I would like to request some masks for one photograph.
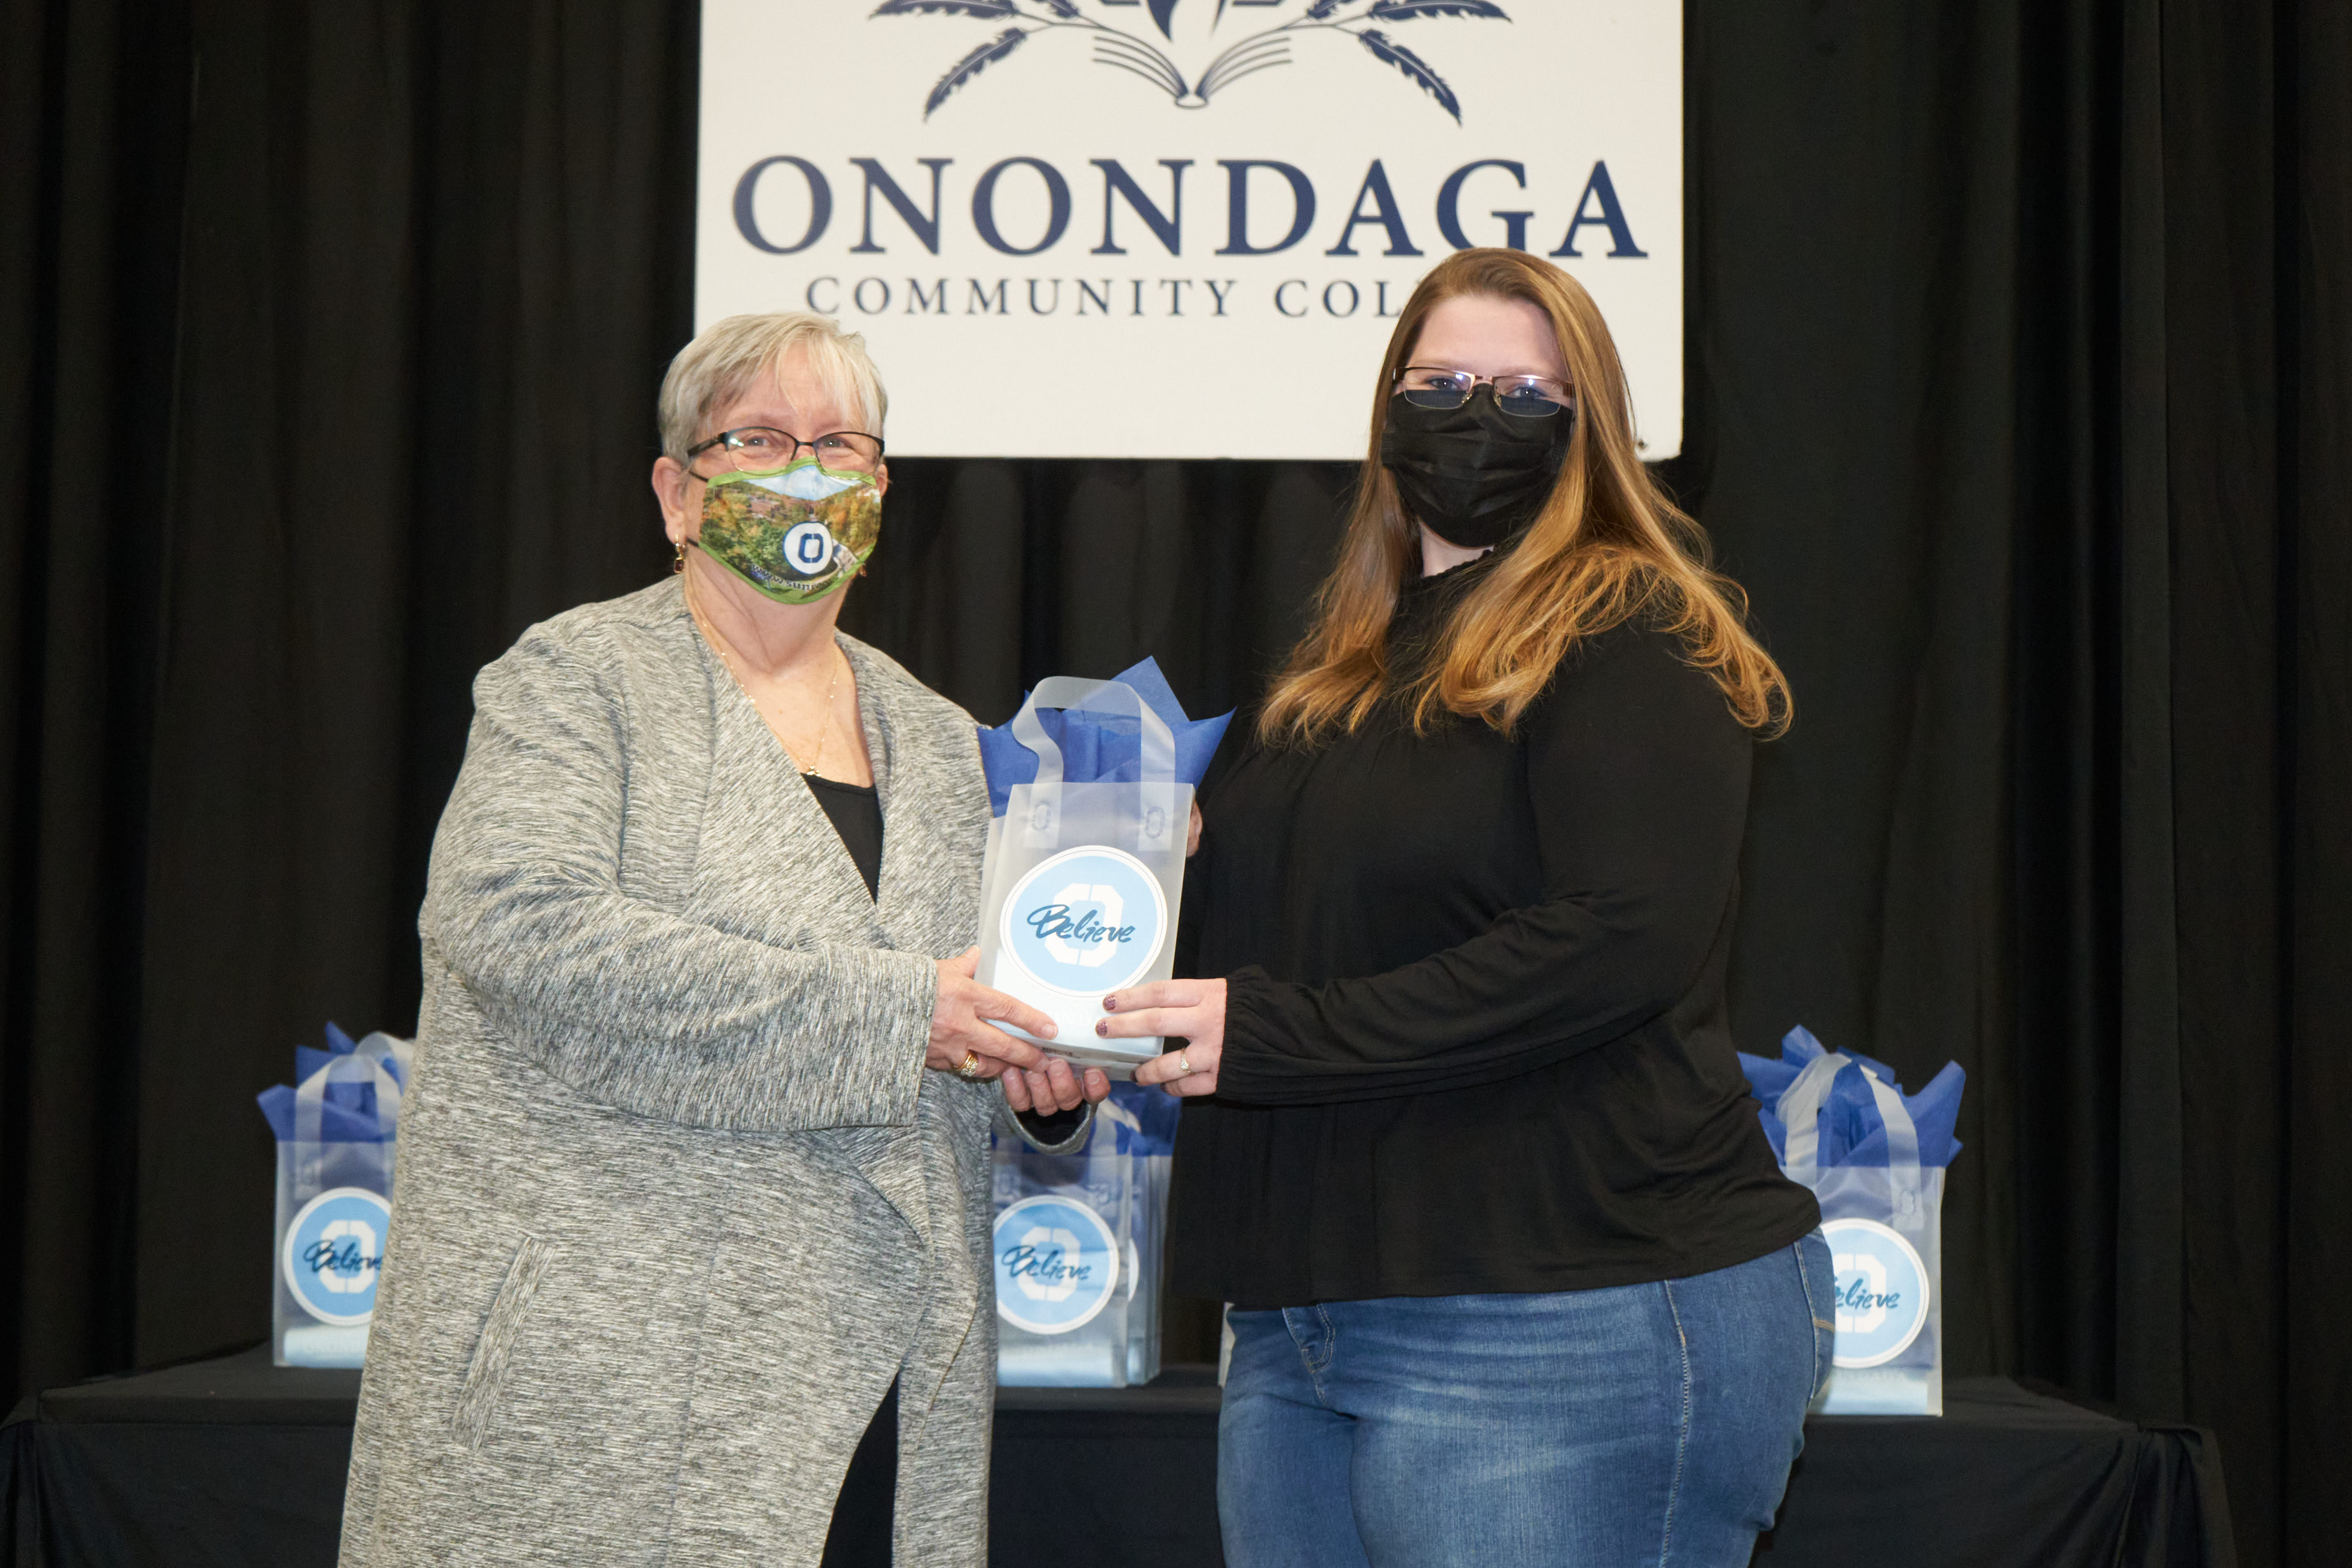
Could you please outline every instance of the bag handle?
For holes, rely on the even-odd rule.
[[[1889,1175],[1896,1215],[1907,1219],[1917,1215],[1922,1178],[1916,1127],[1898,1091],[1861,1061],[1842,1052],[1826,1052],[1803,1068],[1777,1101],[1786,1131],[1784,1166],[1800,1181],[1816,1169],[1820,1137],[1819,1118],[1837,1078],[1848,1066],[1862,1071],[1886,1131]]]
[[[1138,847],[1150,852],[1163,847],[1152,840],[1164,837],[1171,822],[1174,801],[1174,747],[1171,729],[1134,689],[1121,682],[1056,676],[1041,680],[1012,721],[1013,737],[1038,757],[1038,772],[1032,784],[1031,807],[1021,825],[1025,847],[1058,848],[1060,831],[1060,793],[1064,781],[1064,756],[1037,717],[1037,709],[1123,712],[1131,710],[1139,721],[1141,734],[1140,785],[1143,809],[1138,814]],[[1150,831],[1156,820],[1160,833]]]
[[[375,1088],[378,1129],[397,1125],[403,1096],[402,1079],[391,1069],[394,1063],[407,1071],[413,1047],[378,1032],[363,1038],[351,1053],[337,1054],[297,1086],[295,1096],[295,1146],[299,1174],[304,1162],[318,1163],[326,1092],[329,1083],[373,1082]],[[303,1175],[310,1184],[317,1184],[315,1169]]]

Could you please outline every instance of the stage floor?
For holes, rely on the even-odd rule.
[[[1950,1384],[1945,1417],[1814,1417],[1777,1528],[1759,1544],[1758,1568],[1844,1568],[1860,1562],[1899,1563],[1906,1568],[2063,1568],[2109,1564],[2232,1568],[2218,1456],[2210,1435],[2193,1427],[2138,1425],[1998,1379]],[[0,1433],[0,1558],[28,1568],[247,1563],[286,1568],[332,1563],[358,1373],[271,1367],[266,1349],[49,1391],[25,1401]],[[1027,1568],[1218,1565],[1213,1493],[1218,1392],[1209,1367],[1176,1366],[1151,1386],[1130,1390],[1001,1389],[992,1501],[992,1562]]]

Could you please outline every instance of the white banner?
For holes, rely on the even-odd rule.
[[[896,455],[1356,459],[1365,452],[1372,379],[1394,318],[1423,272],[1455,248],[1506,244],[1551,258],[1587,286],[1608,319],[1631,379],[1646,457],[1672,456],[1681,446],[1683,332],[1681,5],[1678,0],[704,0],[698,237],[697,325],[739,311],[813,308],[864,332],[893,395],[887,445]]]

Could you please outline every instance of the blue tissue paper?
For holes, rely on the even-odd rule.
[[[1065,783],[1135,782],[1141,777],[1140,721],[1122,714],[1042,708],[1036,713],[1042,728],[1063,752]],[[1234,714],[1194,721],[1188,718],[1153,658],[1148,658],[1112,679],[1130,688],[1170,729],[1174,744],[1174,781],[1198,785]],[[978,726],[978,736],[994,816],[1005,814],[1012,787],[1034,782],[1040,759],[1013,734],[1010,722],[1000,726]]]
[[[1124,1119],[1109,1119],[1116,1134],[1115,1151],[1121,1155],[1171,1156],[1183,1102],[1163,1091],[1125,1081],[1111,1084],[1111,1100],[1135,1119],[1131,1128]]]
[[[1822,1109],[1818,1163],[1822,1167],[1888,1165],[1886,1132],[1869,1087],[1861,1070],[1841,1069]],[[1825,1047],[1801,1025],[1785,1035],[1780,1061],[1739,1052],[1739,1059],[1752,1093],[1762,1103],[1759,1117],[1777,1158],[1785,1162],[1787,1130],[1777,1111],[1780,1098],[1809,1063],[1825,1054]],[[1948,1167],[1962,1146],[1954,1134],[1965,1081],[1964,1068],[1950,1061],[1917,1095],[1903,1094],[1904,1103],[1916,1128],[1922,1166]],[[1901,1085],[1893,1068],[1876,1060],[1851,1051],[1845,1052],[1901,1093]]]

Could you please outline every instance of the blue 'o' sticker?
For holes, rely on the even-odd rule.
[[[1119,850],[1099,846],[1066,850],[1034,868],[1019,880],[1005,900],[1000,941],[1023,970],[1045,986],[1068,995],[1097,995],[1133,984],[1150,969],[1160,951],[1168,925],[1166,900],[1157,879],[1140,860]]]
[[[374,1308],[389,1222],[389,1205],[382,1195],[363,1188],[340,1187],[321,1193],[302,1206],[288,1228],[280,1258],[284,1276],[296,1300],[311,1316],[327,1324],[348,1327],[368,1323]]]
[[[1822,1228],[1832,1250],[1835,1296],[1835,1366],[1857,1369],[1883,1365],[1907,1351],[1926,1326],[1929,1302],[1928,1274],[1917,1250],[1894,1229],[1875,1220],[1850,1218],[1826,1222]]]
[[[1108,1227],[1092,1208],[1076,1199],[1046,1195],[1024,1199],[1001,1211],[993,1226],[998,1315],[1007,1323],[1037,1334],[1060,1334],[1076,1330],[1094,1319],[1111,1300],[1119,1281],[1119,1250]]]

